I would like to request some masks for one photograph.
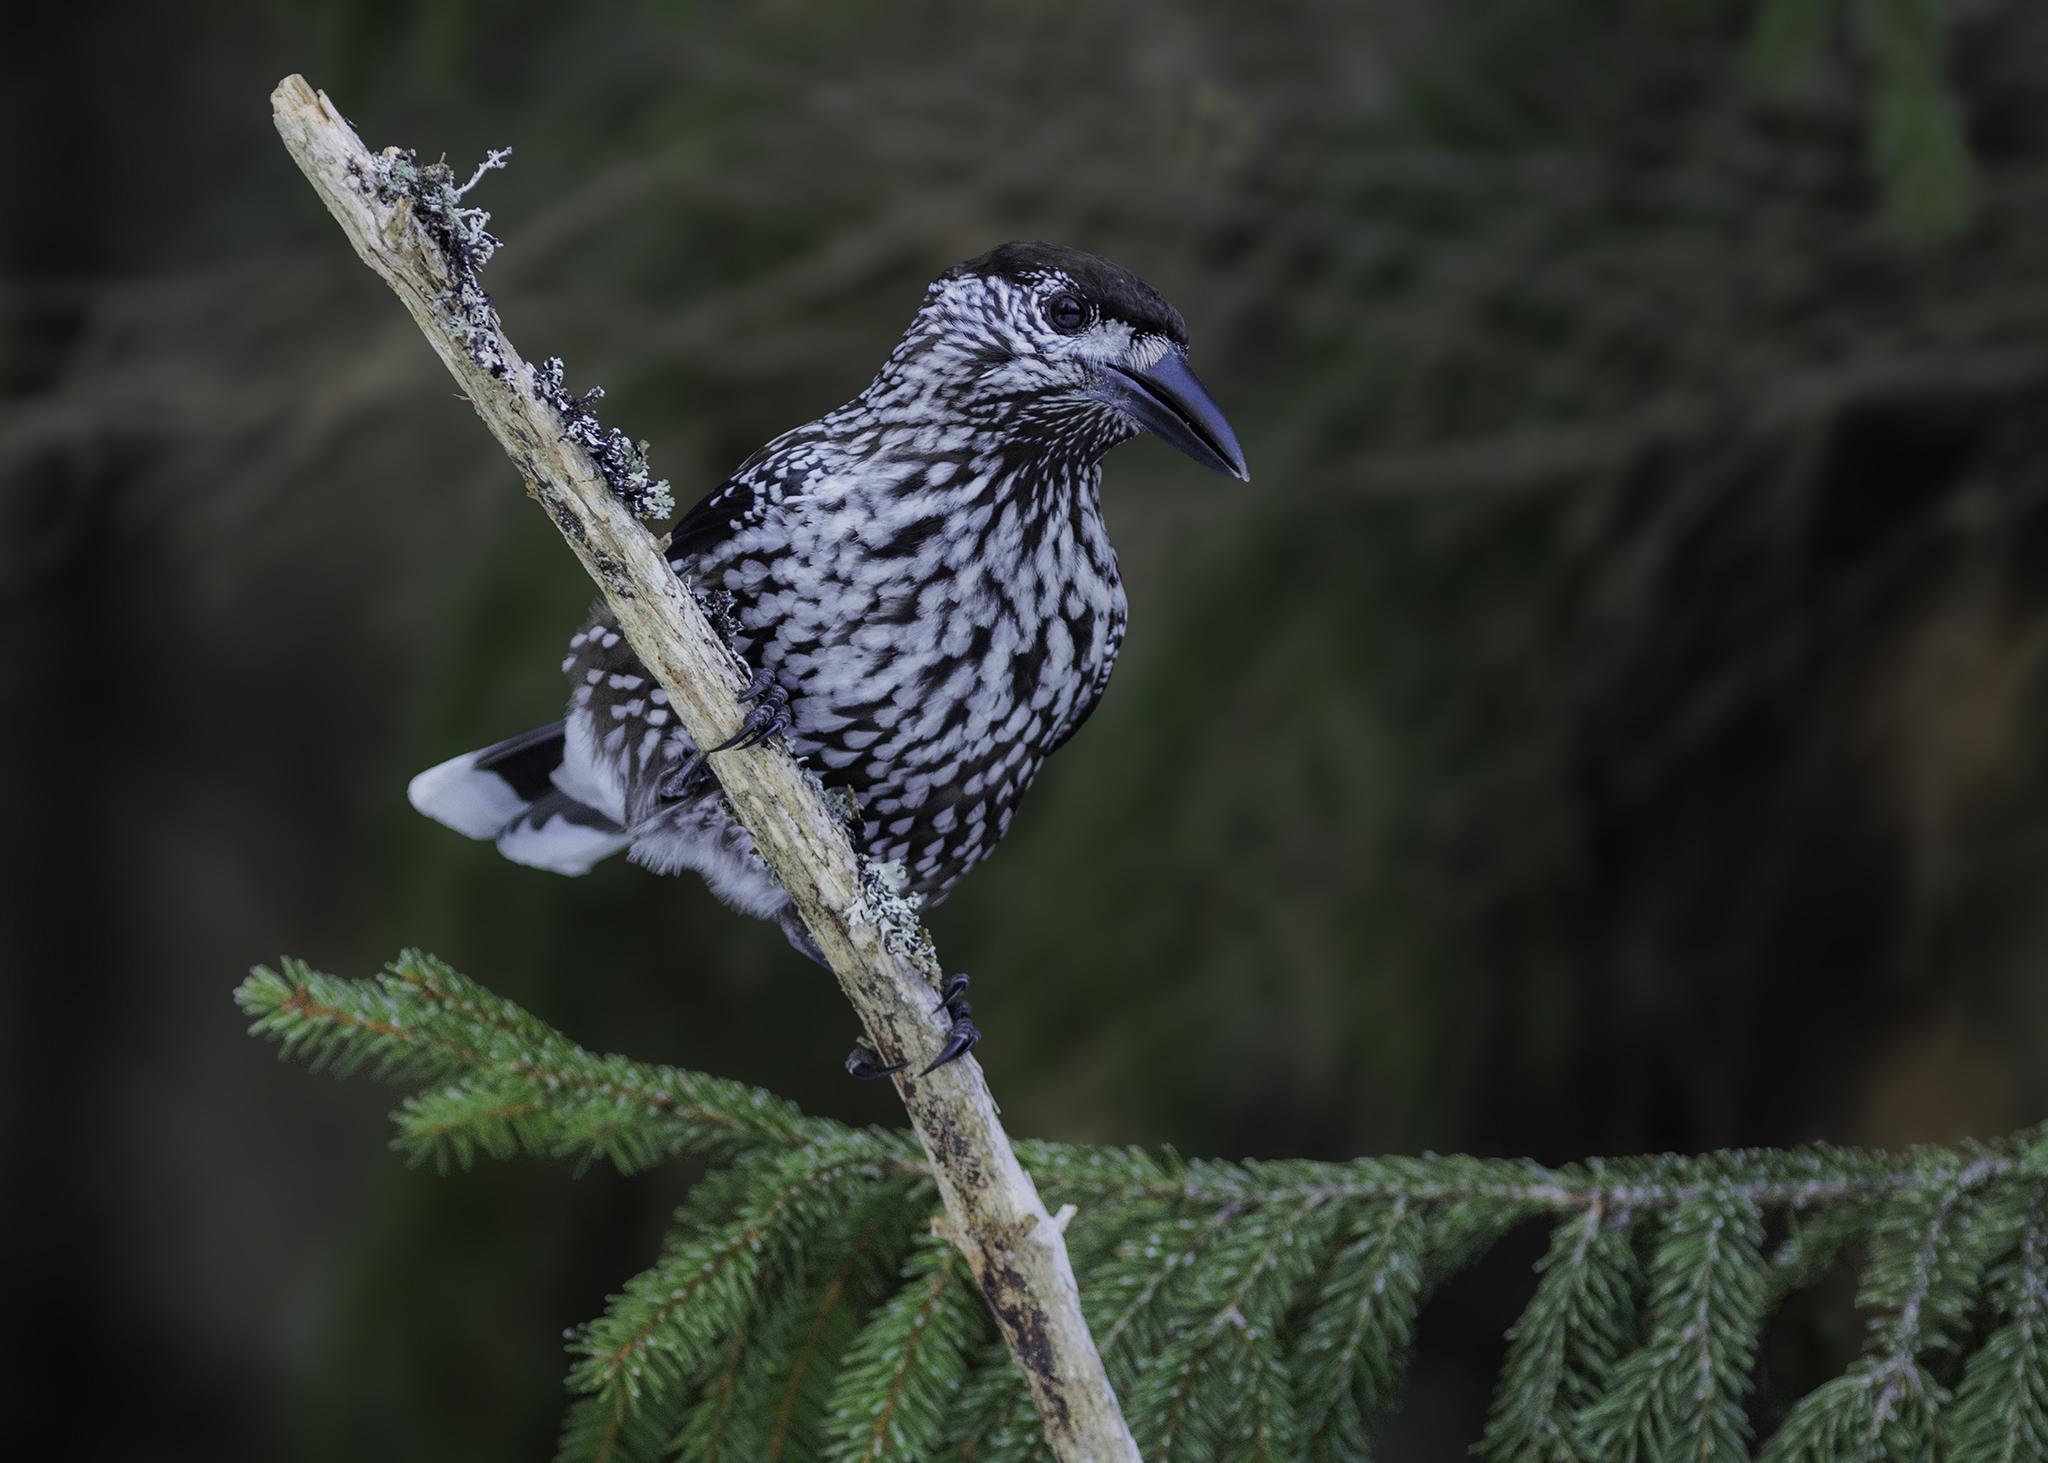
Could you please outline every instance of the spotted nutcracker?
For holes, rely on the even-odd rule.
[[[910,892],[934,904],[996,844],[1041,764],[1080,728],[1104,692],[1125,631],[1127,603],[1099,504],[1100,461],[1110,448],[1148,429],[1207,467],[1248,478],[1234,432],[1188,366],[1184,320],[1159,293],[1111,260],[1060,246],[1016,241],[950,269],[930,286],[907,331],[873,381],[852,401],[767,443],[679,521],[667,551],[672,567],[700,590],[729,595],[735,648],[755,670],[746,725],[715,753],[781,734],[827,785],[852,791],[863,819],[855,844],[870,859],[900,863]],[[729,810],[704,760],[602,607],[561,663],[574,689],[565,719],[435,766],[410,783],[415,808],[523,864],[573,875],[620,851],[660,874],[693,868],[731,906],[781,923],[794,946],[818,957],[787,896]],[[938,1066],[978,1040],[956,975],[946,987],[954,1024]],[[848,1067],[864,1077],[885,1071],[858,1050]]]

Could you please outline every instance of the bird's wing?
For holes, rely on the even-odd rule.
[[[1045,749],[1044,756],[1048,758],[1074,736],[1100,703],[1109,681],[1124,632],[1124,623],[1120,619],[1112,623],[1107,654],[1099,665],[1091,682],[1080,698],[1066,721]]]
[[[673,527],[665,553],[670,562],[679,571],[688,569],[745,527],[760,521],[770,503],[761,482],[742,470],[689,510]]]
[[[820,443],[827,440],[822,421],[809,423],[775,438],[754,453],[721,486],[690,509],[675,525],[665,554],[678,571],[687,571],[706,558],[716,558],[716,550],[741,530],[760,523],[788,493],[801,491],[804,481],[818,471]]]

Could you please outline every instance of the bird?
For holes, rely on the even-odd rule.
[[[867,859],[901,866],[904,892],[934,906],[997,845],[1042,764],[1074,736],[1102,699],[1124,638],[1129,607],[1100,504],[1101,462],[1111,448],[1149,431],[1209,469],[1249,482],[1246,460],[1232,428],[1190,367],[1184,317],[1156,290],[1113,260],[1058,244],[1015,240],[948,269],[931,283],[903,335],[866,388],[845,404],[767,442],[677,522],[665,550],[673,571],[719,606],[734,649],[752,670],[745,723],[720,746],[696,746],[602,604],[570,640],[561,667],[573,689],[562,719],[431,767],[409,783],[415,809],[525,865],[573,876],[618,853],[661,875],[693,870],[730,907],[780,924],[793,947],[824,964],[786,894],[725,802],[706,759],[777,737],[858,810],[854,844]],[[943,984],[950,1029],[931,1070],[964,1055],[980,1038],[957,974]],[[869,1079],[898,1071],[857,1046],[847,1070]]]

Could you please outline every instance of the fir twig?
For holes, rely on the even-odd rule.
[[[1929,1355],[1951,1348],[1976,1301],[1986,1267],[2011,1235],[2007,1194],[1994,1207],[1982,1192],[2000,1170],[1985,1157],[1901,1197],[1881,1218],[1857,1303],[1872,1313],[1867,1353],[1845,1375],[1826,1384],[1801,1401],[1760,1456],[1768,1463],[1802,1463],[1849,1454],[1872,1460],[1917,1460],[1931,1454],[1935,1421],[1947,1401],[1947,1391],[1926,1368]]]
[[[1704,1463],[1738,1463],[1747,1456],[1747,1422],[1741,1405],[1762,1326],[1766,1293],[1760,1211],[1753,1201],[1737,1194],[1721,1194],[1683,1204],[1668,1216],[1650,1271],[1649,1340],[1617,1366],[1607,1393],[1582,1411],[1580,1426],[1589,1458],[1613,1458],[1620,1463],[1680,1456]]]
[[[274,1038],[288,1054],[344,1076],[369,1067],[380,1077],[442,1083],[407,1099],[399,1111],[397,1146],[413,1161],[466,1167],[476,1154],[603,1157],[628,1171],[683,1152],[723,1156],[763,1144],[807,1144],[828,1131],[780,1097],[733,1081],[589,1053],[515,1005],[480,988],[431,956],[407,950],[373,981],[341,980],[289,959],[278,970],[258,967],[235,993],[255,1033]]]
[[[903,1288],[877,1310],[847,1353],[834,1388],[826,1433],[830,1441],[825,1456],[841,1460],[930,1460],[942,1445],[950,1408],[961,1393],[981,1338],[986,1334],[986,1316],[958,1253],[944,1241],[928,1240],[915,1249],[903,1269]]]
[[[1990,1463],[2019,1463],[2048,1457],[2048,1193],[2036,1182],[2025,1193],[2020,1236],[2012,1254],[1992,1274],[1995,1312],[2008,1318],[1988,1339],[1968,1365],[1943,1428],[1946,1457]]]
[[[1496,1394],[1493,1415],[1481,1445],[1481,1454],[1497,1463],[1534,1458],[1559,1463],[1591,1456],[1577,1418],[1607,1391],[1614,1365],[1633,1335],[1637,1270],[1626,1217],[1593,1205],[1554,1229],[1550,1249],[1538,1267],[1541,1277],[1534,1297],[1509,1333],[1509,1349]]]

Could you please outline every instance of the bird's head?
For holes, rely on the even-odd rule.
[[[1111,447],[1143,431],[1151,431],[1205,466],[1248,481],[1248,468],[1231,427],[1187,363],[1187,330],[1180,314],[1150,285],[1110,260],[1074,249],[1037,242],[1012,242],[950,269],[930,286],[920,311],[872,391],[923,400],[1016,443],[1094,461]]]

